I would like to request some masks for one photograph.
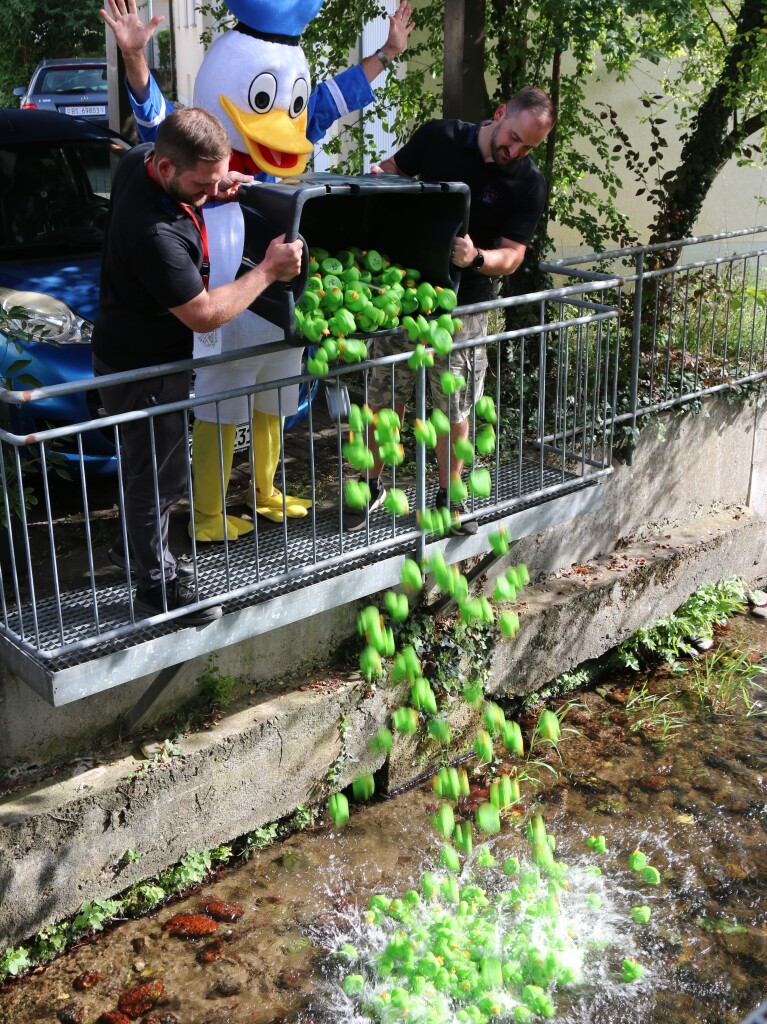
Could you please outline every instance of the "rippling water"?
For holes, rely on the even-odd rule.
[[[524,825],[531,811],[539,812],[557,842],[556,857],[570,866],[570,886],[562,898],[562,915],[584,954],[584,984],[555,993],[556,1020],[573,1024],[735,1024],[767,997],[767,721],[759,717],[704,715],[683,700],[684,728],[670,730],[664,743],[636,728],[638,715],[625,705],[630,691],[623,678],[581,695],[565,721],[578,731],[562,737],[560,763],[553,751],[548,759],[558,776],[541,769],[542,786],[523,785],[523,803],[504,817],[502,834],[475,844],[473,857],[463,867],[462,882],[473,879],[492,896],[510,885],[500,866],[506,857],[529,855]],[[392,799],[354,807],[348,825],[338,830],[329,822],[254,855],[248,862],[231,866],[186,899],[141,920],[122,923],[29,977],[0,991],[0,1023],[9,1024],[79,1020],[93,1024],[103,1012],[115,1010],[120,993],[143,981],[163,979],[163,996],[145,1020],[161,1024],[256,1024],[287,1020],[311,1024],[362,1021],[357,1004],[339,989],[347,969],[331,952],[347,941],[355,946],[363,964],[380,952],[385,936],[364,918],[372,894],[399,896],[419,886],[423,871],[435,869],[443,841],[428,824],[438,801],[428,783]],[[216,935],[193,941],[169,937],[162,925],[176,913],[199,910],[210,897],[239,904],[244,912],[234,924],[219,924]],[[767,653],[767,626],[739,616],[727,641]],[[643,886],[628,866],[628,855],[639,846],[664,876],[661,886]],[[470,797],[456,807],[456,817],[467,816],[487,797],[487,777],[476,774]],[[619,981],[621,959],[629,955],[646,966],[646,975],[630,986]],[[651,906],[652,918],[644,928],[633,927],[628,910],[639,902]],[[97,971],[101,978],[88,991],[77,992],[72,983],[86,971]],[[596,857],[585,844],[592,834],[605,835],[607,852]],[[680,685],[674,677],[650,679],[650,691],[660,693]],[[491,868],[477,866],[481,845],[488,845],[497,861]],[[584,872],[594,863],[603,871],[597,878]],[[586,899],[591,892],[602,901],[598,910]]]

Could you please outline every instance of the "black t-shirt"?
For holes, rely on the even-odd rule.
[[[546,184],[544,176],[529,155],[502,167],[484,160],[478,146],[478,130],[482,126],[457,120],[433,120],[420,127],[406,144],[393,156],[398,167],[404,174],[426,181],[459,181],[468,185],[472,194],[468,233],[479,249],[499,249],[501,237],[526,245],[530,245],[545,204]],[[492,278],[468,268],[462,270],[459,294],[462,303],[482,301],[492,297]]]
[[[134,148],[123,159],[115,177],[102,257],[100,305],[93,332],[92,351],[103,363],[115,370],[125,370],[192,357],[192,331],[168,310],[184,304],[197,296],[203,288],[201,273],[203,251],[200,233],[192,218],[149,175],[143,161],[153,148],[144,144]]]

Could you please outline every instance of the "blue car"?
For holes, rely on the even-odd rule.
[[[21,390],[37,384],[47,386],[91,376],[90,334],[98,304],[100,256],[114,170],[130,144],[108,129],[75,117],[37,111],[5,109],[0,111],[0,308],[6,333],[0,333],[0,376],[8,389]],[[5,404],[0,409],[8,429],[17,434],[90,420],[98,414],[97,392],[73,394],[18,407]],[[93,430],[84,435],[86,469],[91,472],[114,471],[114,446],[108,435]],[[49,340],[22,343],[22,355],[12,343],[14,322],[8,323],[8,313],[15,308],[24,308],[28,326],[38,326]],[[76,442],[64,441],[55,446],[65,457],[78,458]]]

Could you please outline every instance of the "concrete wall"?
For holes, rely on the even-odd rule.
[[[46,762],[74,756],[89,757],[95,751],[118,738],[120,718],[133,708],[155,678],[153,674],[59,708],[53,708],[4,666],[0,666],[0,773],[30,774]],[[348,605],[322,615],[315,615],[298,624],[267,633],[257,641],[226,647],[216,653],[215,661],[221,675],[232,675],[243,692],[255,687],[261,692],[290,690],[298,677],[303,677],[331,658],[340,641],[354,632],[356,627],[356,607]],[[200,694],[199,679],[208,666],[207,657],[186,661],[153,710],[152,721],[162,718]]]
[[[672,412],[663,415],[663,441],[651,424],[644,428],[630,464],[614,462],[614,476],[605,487],[602,508],[572,522],[567,530],[553,529],[519,542],[514,560],[526,562],[532,575],[547,573],[626,546],[641,537],[661,537],[674,526],[736,506],[747,506],[761,515],[767,514],[767,410],[737,401],[730,405],[724,397],[704,400],[702,414]]]

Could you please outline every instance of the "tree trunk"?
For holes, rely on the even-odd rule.
[[[716,176],[745,139],[765,123],[765,111],[738,125],[736,121],[740,98],[747,100],[746,83],[755,59],[760,53],[767,16],[767,4],[762,0],[744,0],[737,19],[734,39],[719,79],[707,95],[693,121],[684,143],[679,164],[675,170],[667,172],[661,180],[662,196],[658,213],[653,224],[651,243],[686,237],[692,233],[704,201]],[[670,265],[677,260],[673,250],[669,250],[668,257],[664,262]]]
[[[485,67],[485,0],[445,0],[444,27],[445,48],[444,56],[443,103],[443,117],[477,122],[484,118],[488,104],[488,98],[483,75],[478,75],[475,69]]]

